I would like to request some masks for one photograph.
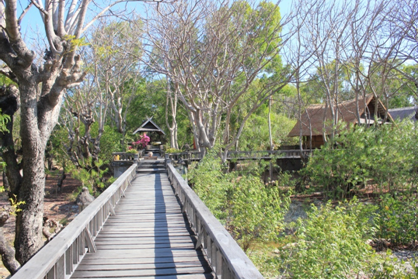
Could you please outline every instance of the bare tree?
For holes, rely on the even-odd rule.
[[[326,125],[333,127],[337,124],[339,112],[338,103],[344,100],[365,97],[369,94],[373,94],[376,98],[375,110],[374,115],[378,117],[378,105],[379,99],[383,100],[388,109],[388,100],[392,97],[399,94],[399,89],[410,81],[411,83],[418,78],[400,70],[403,64],[412,62],[417,63],[416,55],[418,46],[416,33],[417,27],[417,3],[411,1],[377,0],[375,1],[342,1],[338,2],[316,1],[307,1],[299,4],[303,6],[310,3],[316,13],[306,19],[305,24],[308,28],[299,36],[303,38],[311,34],[311,40],[306,42],[314,51],[317,65],[312,71],[312,75],[318,78],[324,94],[323,100],[325,104],[324,119],[324,129]],[[356,114],[361,124],[359,110],[366,110],[366,104],[362,109],[357,102]],[[396,73],[400,74],[399,87],[390,87],[398,78]],[[332,124],[326,123],[327,109],[332,118]],[[330,139],[334,138],[335,129],[328,129],[330,133]],[[324,132],[324,142],[327,138]]]
[[[110,108],[113,113],[113,118],[117,128],[118,132],[125,136],[126,132],[126,120],[129,107],[136,93],[140,74],[139,62],[136,57],[141,56],[142,48],[139,40],[141,36],[141,22],[136,15],[132,15],[127,21],[120,22],[101,20],[97,28],[92,32],[91,43],[90,45],[92,50],[90,57],[86,59],[95,67],[94,78],[96,82],[95,85],[98,91],[106,92]]]
[[[155,72],[169,76],[182,103],[188,112],[195,140],[201,150],[214,147],[219,131],[223,132],[222,139],[225,152],[235,144],[240,136],[245,123],[252,113],[289,82],[293,74],[287,67],[281,67],[279,60],[279,53],[290,37],[290,33],[281,34],[283,26],[289,19],[281,19],[278,6],[271,3],[250,4],[245,2],[215,1],[200,0],[195,2],[179,1],[151,14],[145,21],[145,41],[154,51],[145,62]],[[232,131],[230,125],[234,107],[252,100],[250,108],[241,120],[236,131]],[[257,81],[265,84],[250,94],[250,86]],[[161,56],[160,60],[168,63],[156,63],[156,54]]]
[[[81,36],[94,21],[105,14],[113,5],[126,1],[115,1],[101,9],[95,8],[99,12],[91,17],[91,21],[86,23],[85,19],[89,10],[90,0],[77,1],[73,0],[66,4],[65,0],[47,0],[43,3],[39,0],[32,0],[29,6],[35,6],[39,11],[44,24],[46,37],[48,43],[42,65],[35,65],[36,53],[29,48],[22,37],[19,24],[21,19],[17,14],[18,0],[0,0],[0,58],[8,67],[8,71],[2,71],[18,84],[17,88],[19,99],[21,115],[20,135],[22,140],[23,159],[18,163],[16,155],[5,156],[8,177],[12,194],[17,195],[17,200],[25,202],[17,216],[16,223],[15,252],[17,261],[22,265],[43,245],[42,236],[43,209],[45,179],[44,162],[44,155],[47,142],[58,118],[65,90],[79,84],[84,78],[86,74],[80,70],[81,57],[76,53],[77,47],[81,42]],[[0,253],[5,256],[11,251]],[[8,151],[13,154],[13,146]],[[23,168],[23,176],[19,172]]]

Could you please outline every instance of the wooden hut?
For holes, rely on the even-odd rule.
[[[301,116],[297,123],[287,136],[294,137],[302,135],[303,146],[305,149],[314,148],[318,148],[324,144],[323,133],[325,129],[326,136],[332,133],[332,115],[330,107],[326,109],[326,104],[316,104],[308,106]],[[374,110],[376,101],[378,101],[378,115],[377,117],[380,122],[394,121],[389,113],[385,117],[387,110],[381,101],[376,99],[373,95],[369,95],[365,98],[361,97],[362,98],[342,102],[335,106],[334,105],[334,110],[337,114],[338,120],[347,123],[347,127],[351,127],[358,124],[358,116],[359,114],[361,124],[366,124],[370,125],[374,123]],[[357,105],[359,109],[357,112]],[[300,132],[302,129],[302,134]]]
[[[162,136],[166,135],[165,134],[163,130],[157,125],[152,121],[153,116],[143,121],[142,125],[136,129],[133,133],[133,134],[140,133],[140,134],[145,132],[149,134],[149,137],[151,133],[155,133],[159,136],[157,137],[150,137],[152,142],[159,142],[163,140]]]

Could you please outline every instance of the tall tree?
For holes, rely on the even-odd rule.
[[[145,20],[146,44],[150,44],[151,49],[157,49],[146,63],[156,72],[169,76],[182,103],[188,113],[193,130],[195,141],[201,150],[213,147],[222,127],[223,145],[226,151],[236,143],[240,136],[246,121],[257,108],[268,101],[269,97],[288,84],[292,75],[286,67],[282,67],[279,53],[291,34],[281,35],[282,28],[286,21],[280,19],[279,7],[271,2],[250,3],[243,1],[214,1],[200,0],[195,2],[179,1],[165,7]],[[250,98],[254,101],[249,111],[240,121],[238,128],[233,132],[230,127],[232,111],[236,105]],[[252,96],[247,93],[255,80],[265,83]],[[167,61],[169,67],[162,63],[156,63],[155,54],[162,55],[161,61]],[[170,45],[169,52],[163,42]]]
[[[92,0],[70,1],[67,5],[65,0],[47,0],[43,3],[39,0],[32,0],[29,6],[34,6],[39,10],[45,29],[45,36],[48,43],[42,65],[36,65],[36,56],[34,51],[29,48],[22,37],[20,25],[21,18],[17,14],[18,0],[0,0],[0,60],[4,62],[8,68],[5,72],[11,79],[17,83],[16,95],[9,95],[20,105],[21,119],[20,133],[23,155],[22,161],[18,162],[13,145],[2,155],[7,163],[7,176],[9,180],[11,194],[15,194],[18,200],[25,202],[16,219],[15,252],[17,261],[22,265],[43,245],[42,236],[43,208],[45,179],[44,162],[44,155],[47,142],[58,118],[65,90],[79,84],[84,78],[86,74],[80,70],[81,60],[77,52],[77,48],[82,42],[81,36],[97,18],[101,17],[114,5],[125,1],[116,1],[106,6],[101,10],[96,6],[97,14],[92,16],[90,22],[85,22]],[[10,252],[0,252],[2,256]],[[23,175],[19,172],[23,168]]]
[[[101,20],[99,25],[92,33],[90,40],[90,45],[92,50],[90,59],[87,59],[95,69],[93,76],[97,90],[106,93],[108,102],[113,114],[113,119],[118,130],[124,137],[126,133],[126,127],[127,109],[132,101],[137,90],[138,83],[136,81],[140,79],[140,71],[139,62],[136,57],[141,56],[142,48],[139,40],[141,36],[141,22],[136,15],[132,15],[129,20],[122,22],[112,22]]]

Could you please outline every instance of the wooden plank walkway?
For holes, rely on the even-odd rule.
[[[116,215],[110,217],[95,240],[97,251],[86,255],[72,276],[72,278],[155,278],[172,279],[191,278],[196,279],[213,278],[210,268],[201,251],[195,249],[195,238],[183,215],[179,204],[170,185],[167,174],[162,173],[154,174],[137,174],[136,178],[127,190],[125,195],[115,209]]]

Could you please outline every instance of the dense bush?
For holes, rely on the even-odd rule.
[[[268,122],[267,118],[268,112],[268,108],[265,108],[265,110],[261,110],[260,114],[255,114],[251,116],[245,125],[239,141],[238,149],[243,151],[268,150],[270,149],[269,134]],[[281,114],[271,113],[271,125],[273,144],[276,149],[282,145],[290,145],[295,144],[296,139],[287,137],[287,135],[297,122]]]
[[[390,194],[383,195],[379,204],[379,208],[378,212],[379,216],[377,220],[378,232],[376,233],[376,237],[388,240],[393,245],[415,245],[415,243],[418,239],[418,200],[417,193],[411,193],[404,195],[400,193],[393,196]]]
[[[212,212],[225,226],[233,235],[243,249],[247,251],[255,240],[266,241],[276,239],[278,233],[283,227],[283,219],[290,203],[289,194],[282,196],[277,186],[265,186],[260,177],[250,174],[240,176],[237,172],[227,173],[217,157],[212,152],[199,163],[197,167],[190,172],[191,179],[190,180],[196,193]]]
[[[387,190],[387,191],[410,187],[417,188],[418,184],[418,140],[417,125],[409,121],[405,121],[390,125],[385,125],[378,127],[365,128],[360,126],[350,130],[345,130],[321,148],[316,150],[301,173],[305,177],[309,178],[313,185],[321,186],[329,195],[342,198],[358,186],[366,186],[368,182],[372,186],[377,186],[380,191]]]
[[[412,261],[411,266],[405,267],[404,263],[391,256],[391,250],[384,255],[376,253],[366,241],[376,235],[380,216],[376,213],[379,207],[372,205],[366,205],[359,202],[354,198],[352,201],[343,203],[335,207],[329,202],[325,205],[318,208],[313,205],[306,220],[298,220],[294,237],[294,243],[290,243],[290,236],[287,244],[280,248],[280,255],[277,261],[273,258],[268,258],[263,267],[276,264],[281,277],[286,278],[416,278],[417,270],[415,266],[416,260]]]
[[[363,209],[362,205],[354,201],[346,207],[342,206],[338,206],[334,208],[330,201],[324,206],[318,208],[313,205],[311,210],[308,214],[308,218],[304,220],[298,219],[295,236],[296,238],[295,243],[287,245],[280,249],[281,253],[280,258],[282,260],[281,267],[283,270],[282,274],[287,277],[294,278],[355,278],[361,271],[365,270],[368,264],[366,261],[375,253],[372,249],[366,242],[366,236],[370,234],[372,230],[372,225],[366,221],[369,219]]]

